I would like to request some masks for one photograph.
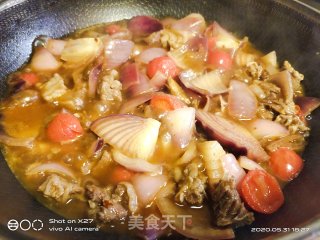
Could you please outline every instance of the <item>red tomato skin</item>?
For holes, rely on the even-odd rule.
[[[30,72],[24,72],[26,73],[21,73],[19,77],[21,79],[24,81],[25,81],[26,85],[29,86],[35,85],[39,80],[39,78],[37,74]]]
[[[208,54],[208,61],[207,59],[208,64],[212,66],[220,69],[227,70],[231,68],[232,66],[232,59],[230,55],[231,54],[222,49],[215,48],[214,50],[209,49]]]
[[[81,125],[79,120],[73,115],[69,113],[60,113],[54,117],[52,121],[48,124],[47,131],[47,136],[51,141],[56,142],[60,142],[69,141],[74,139],[79,136],[83,134],[83,129]]]
[[[245,202],[254,210],[261,213],[265,214],[269,214],[273,213],[279,209],[283,205],[284,201],[284,196],[279,184],[276,179],[265,171],[261,170],[250,170],[244,178],[240,185],[240,193]]]
[[[297,177],[301,171],[303,167],[303,161],[301,157],[295,152],[294,151],[287,148],[280,148],[275,151],[271,153],[270,158],[269,164],[271,169],[272,169],[274,175],[278,178],[283,181],[290,181]]]
[[[173,78],[179,74],[179,70],[177,66],[176,66],[174,62],[170,57],[166,56],[162,56],[154,59],[148,63],[147,70],[147,74],[149,78],[151,78],[155,75],[157,71],[159,71],[164,74],[165,74],[166,77],[171,77]]]
[[[150,105],[153,109],[157,109],[165,112],[166,111],[171,111],[180,108],[185,107],[185,104],[182,102],[177,98],[176,97],[169,94],[161,93],[157,93],[151,98]]]
[[[124,181],[130,181],[134,174],[133,172],[129,170],[122,166],[119,166],[115,167],[111,175],[111,178],[112,182],[117,183]]]

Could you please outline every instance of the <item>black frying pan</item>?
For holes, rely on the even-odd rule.
[[[240,36],[248,35],[250,39],[260,49],[266,52],[276,50],[280,61],[287,59],[299,70],[305,74],[304,85],[308,96],[320,97],[320,92],[318,88],[320,81],[320,13],[302,4],[298,1],[288,0],[91,0],[9,0],[0,2],[0,96],[6,95],[5,75],[15,70],[25,62],[31,52],[32,41],[39,35],[48,35],[54,37],[60,37],[78,28],[82,28],[97,23],[118,20],[136,15],[153,15],[159,17],[170,16],[181,17],[193,12],[199,12],[208,20],[216,20],[223,26]],[[300,176],[285,188],[285,195],[286,203],[278,212],[270,216],[256,215],[256,222],[250,226],[236,231],[237,239],[259,239],[274,236],[275,228],[286,228],[307,226],[311,228],[307,233],[297,233],[284,238],[289,239],[300,239],[304,236],[314,236],[319,239],[316,231],[320,229],[319,224],[320,204],[320,142],[318,138],[320,134],[320,110],[313,113],[313,118],[310,123],[312,130],[308,146],[303,157],[306,161],[304,170]],[[129,237],[116,234],[107,236],[103,233],[49,232],[48,227],[48,222],[50,218],[60,219],[60,217],[48,210],[32,198],[22,187],[10,171],[5,161],[1,155],[0,167],[0,239],[115,239],[125,239]],[[43,230],[13,231],[8,230],[7,224],[10,219],[15,219],[19,221],[26,219],[32,221],[38,218],[44,222]],[[253,233],[254,227],[269,232],[263,233]],[[177,239],[174,235],[170,239]],[[320,5],[315,1],[316,6]]]

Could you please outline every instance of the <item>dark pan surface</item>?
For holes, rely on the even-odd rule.
[[[0,1],[0,95],[4,96],[6,92],[4,77],[9,73],[15,70],[25,62],[31,52],[31,45],[34,38],[40,35],[48,35],[54,37],[61,37],[78,28],[82,28],[97,23],[118,20],[136,15],[152,15],[160,17],[169,16],[181,17],[192,12],[199,12],[208,20],[216,20],[223,26],[241,36],[247,35],[258,48],[266,52],[276,50],[280,61],[287,59],[299,70],[305,74],[305,79],[304,83],[307,95],[320,97],[320,92],[318,88],[320,81],[320,14],[313,11],[295,1],[287,0],[177,0],[99,0],[92,1],[78,0],[24,0],[16,1]],[[320,110],[314,113],[311,123],[312,133],[304,157],[306,161],[305,168],[300,177],[288,185],[285,190],[286,204],[276,213],[270,216],[255,215],[257,220],[252,226],[236,231],[237,239],[260,239],[269,236],[273,233],[252,233],[253,227],[286,228],[303,226],[319,218],[320,210],[320,193],[319,189],[320,177],[320,140]],[[0,164],[0,239],[125,239],[129,237],[116,235],[108,236],[102,233],[48,232],[48,218],[61,218],[48,210],[31,197],[23,188],[11,173],[5,161],[1,155]],[[44,223],[44,228],[40,231],[9,231],[6,224],[10,219],[27,220],[41,219]],[[297,236],[289,239],[301,239]]]

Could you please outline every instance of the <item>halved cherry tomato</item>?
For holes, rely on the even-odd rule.
[[[159,71],[165,75],[167,77],[174,77],[178,75],[179,74],[179,70],[177,66],[176,66],[174,62],[170,57],[166,56],[162,56],[154,59],[148,63],[147,70],[147,75],[151,78],[155,75],[157,71]]]
[[[48,125],[47,130],[47,135],[50,140],[54,142],[60,142],[72,140],[79,136],[83,134],[83,129],[81,125],[79,120],[73,115],[69,113],[58,113]]]
[[[39,81],[39,78],[37,74],[36,73],[28,72],[24,72],[26,73],[21,73],[18,77],[24,81],[26,85],[27,86],[31,86],[35,84]]]
[[[240,188],[240,192],[242,197],[247,204],[254,210],[258,212],[266,214],[270,214],[278,210],[284,202],[284,198],[283,193],[277,181],[273,176],[262,170],[250,170],[246,175],[241,183]]]
[[[154,95],[153,95],[150,102],[150,106],[154,109],[162,111],[171,111],[176,109],[181,108],[185,106],[186,105],[182,102],[176,97],[172,95],[163,93],[158,93]]]
[[[112,182],[117,183],[124,181],[130,181],[134,174],[135,173],[131,171],[122,166],[116,166],[113,170],[111,176],[111,178]]]
[[[271,153],[269,163],[272,170],[275,175],[275,176],[284,181],[289,181],[293,179],[298,176],[303,167],[303,161],[301,157],[294,151],[290,149],[286,148],[280,148],[275,151]]]
[[[232,64],[232,59],[230,53],[225,50],[216,48],[212,50],[210,49],[209,48],[208,55],[208,61],[207,59],[208,64],[213,66],[214,67],[226,70],[231,68]]]

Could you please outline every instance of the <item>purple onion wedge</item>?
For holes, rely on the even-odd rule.
[[[162,29],[163,29],[162,23],[158,20],[152,17],[148,16],[136,16],[129,20],[128,24],[128,28],[132,33],[135,36],[139,37],[143,37],[148,35],[154,32],[156,32]]]
[[[300,108],[301,112],[305,117],[309,115],[314,110],[320,106],[320,99],[318,98],[312,97],[308,97],[303,96],[295,98],[295,102]]]
[[[88,79],[88,93],[89,97],[95,97],[98,83],[98,79],[99,75],[102,70],[102,64],[98,64],[100,65],[97,65],[93,68],[92,69],[89,74]]]
[[[197,110],[196,115],[197,119],[205,130],[207,134],[218,141],[223,145],[229,149],[231,149],[235,152],[245,154],[250,158],[258,162],[267,161],[269,157],[256,138],[252,136],[250,132],[243,127],[236,123],[232,121],[216,115],[201,110]]]
[[[149,118],[144,118],[132,115],[126,114],[117,114],[111,115],[101,118],[93,122],[90,128],[96,134],[106,142],[123,153],[132,158],[138,158],[146,160],[150,158],[154,152],[158,136],[160,126],[160,122],[156,120]]]
[[[130,58],[132,50],[134,46],[133,42],[129,40],[124,40],[114,39],[109,41],[105,47],[106,67],[110,69],[117,67],[124,63]]]
[[[286,102],[287,103],[293,101],[293,94],[294,96],[292,81],[290,73],[286,70],[275,74],[270,77],[270,82],[271,82],[277,85],[281,90],[283,95]]]
[[[228,89],[225,84],[219,71],[212,71],[199,76],[197,76],[197,74],[191,70],[187,70],[180,73],[179,78],[186,88],[188,88],[198,93],[211,96],[219,94],[225,93],[229,90]]]

